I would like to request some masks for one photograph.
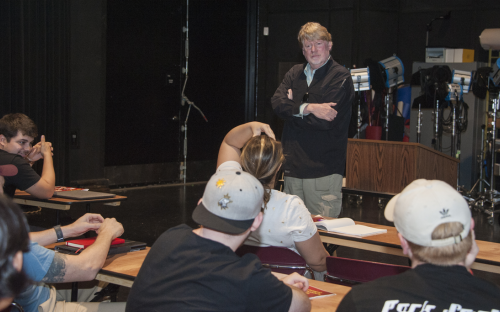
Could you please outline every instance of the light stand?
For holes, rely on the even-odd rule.
[[[440,117],[439,111],[440,109],[440,103],[439,99],[436,99],[436,95],[438,91],[438,84],[435,84],[434,100],[435,106],[434,113],[433,111],[434,117],[434,134],[432,142],[432,144],[435,150],[440,151],[441,151],[441,145],[440,126],[440,121],[439,123]]]
[[[388,141],[389,139],[389,115],[391,114],[390,110],[391,98],[391,94],[392,88],[389,88],[384,100],[385,102],[386,117],[385,128],[385,140]]]
[[[500,199],[496,197],[500,194],[494,189],[495,170],[496,148],[495,140],[496,142],[496,115],[500,107],[500,95],[496,89],[496,97],[492,101],[492,111],[490,115],[492,118],[491,127],[492,125],[491,154],[490,183],[490,190],[484,192],[484,195],[480,196],[476,203],[476,208],[482,211],[488,215],[487,220],[490,225],[493,225],[494,221],[494,213],[500,212],[500,210],[495,210],[495,206]],[[485,203],[489,203],[489,208],[485,208]]]
[[[351,69],[350,72],[354,84],[354,88],[358,93],[357,118],[357,138],[360,139],[361,137],[362,126],[361,105],[361,99],[362,91],[366,91],[371,89],[369,70],[369,68],[362,68],[358,69]],[[348,203],[356,203],[356,205],[362,205],[363,196],[356,194],[348,194]]]
[[[496,147],[496,129],[497,113],[500,108],[500,81],[496,85],[493,79],[495,71],[488,79],[489,86],[488,86],[490,94],[493,97],[492,102],[492,107],[491,112],[488,113],[492,119],[491,126],[491,134],[490,147],[491,155],[490,178],[490,185],[489,183],[490,190],[478,193],[479,195],[476,200],[471,200],[469,205],[474,207],[476,210],[480,210],[488,215],[487,220],[490,225],[494,225],[494,213],[500,212],[500,210],[495,210],[496,204],[500,201],[499,194],[494,188],[495,182]],[[489,208],[484,207],[486,203]]]
[[[181,131],[184,132],[184,140],[183,151],[184,161],[180,163],[180,179],[183,180],[183,183],[186,184],[187,160],[187,124],[191,108],[192,107],[198,110],[206,122],[209,122],[201,110],[194,103],[189,100],[185,94],[185,90],[188,78],[188,71],[189,49],[189,35],[188,37],[189,29],[188,25],[189,17],[189,0],[185,0],[187,1],[186,16],[186,27],[183,27],[183,32],[187,33],[186,34],[185,45],[185,66],[182,70],[185,75],[185,79],[182,90],[181,95],[181,105],[184,106],[186,102],[189,106],[183,126],[181,126]]]
[[[491,153],[491,161],[490,188],[490,199],[492,204],[492,208],[494,207],[493,198],[493,193],[497,191],[494,190],[494,173],[496,154],[496,137],[497,139],[496,130],[496,126],[497,112],[500,108],[500,68],[500,59],[498,59],[493,68],[492,74],[490,76],[489,81],[490,94],[494,94],[497,96],[492,101],[492,124],[491,122],[492,130]]]
[[[385,81],[385,85],[388,90],[385,99],[386,113],[385,134],[385,138],[387,142],[389,139],[389,125],[390,107],[391,102],[392,88],[404,82],[404,67],[402,62],[396,55],[390,57],[379,62],[384,70],[382,74]]]
[[[350,71],[354,84],[354,88],[358,93],[357,121],[357,139],[361,138],[360,134],[361,134],[362,121],[361,110],[361,91],[366,91],[371,89],[370,83],[369,68],[363,68],[361,69],[351,69]]]
[[[421,101],[419,101],[418,111],[417,118],[417,127],[416,125],[417,131],[417,143],[421,143],[421,133],[423,116],[422,107]],[[420,83],[421,87],[420,96],[421,96],[425,95],[425,91],[427,83],[430,78],[426,71],[420,70]]]
[[[452,113],[451,120],[451,143],[450,156],[460,160],[461,152],[461,133],[465,131],[467,127],[468,113],[468,106],[463,99],[463,94],[467,93],[471,90],[472,80],[472,72],[467,71],[453,70],[451,80],[452,83],[447,85],[449,90],[446,100],[448,100],[451,106]],[[460,186],[460,162],[457,168],[457,186]]]
[[[490,200],[494,199],[493,198],[493,194],[494,178],[495,177],[494,170],[496,157],[496,127],[497,113],[500,108],[499,105],[499,95],[498,93],[496,98],[492,100],[492,115],[491,113],[492,120],[491,124],[492,128],[491,152],[490,185],[491,188],[490,193]]]
[[[423,114],[421,108],[421,103],[419,103],[419,105],[417,117],[417,143],[421,143],[421,136],[422,118]]]
[[[484,183],[490,187],[490,185],[484,178],[483,173],[484,169],[483,171],[484,164],[483,166],[484,160],[484,145],[485,131],[485,127],[484,123],[481,127],[481,143],[482,141],[480,155],[478,155],[478,161],[480,169],[480,176],[471,189],[471,193],[473,192],[478,183],[479,183],[479,191],[481,192],[483,189],[483,183]]]
[[[451,116],[451,124],[450,128],[451,132],[451,138],[450,157],[456,157],[457,131],[457,107],[459,104],[459,98],[457,89],[461,87],[457,84],[448,84],[449,93],[446,99],[448,101],[452,111]],[[455,101],[455,103],[452,102]]]
[[[494,225],[494,213],[500,212],[500,210],[495,210],[496,203],[500,200],[498,197],[499,193],[495,189],[496,141],[496,127],[497,113],[500,108],[500,58],[496,62],[493,67],[481,69],[489,69],[490,74],[488,78],[481,75],[477,75],[480,82],[488,85],[488,90],[492,99],[492,108],[488,115],[492,118],[491,127],[491,137],[489,146],[491,153],[490,179],[489,190],[482,191],[482,182],[488,184],[483,178],[482,171],[483,167],[484,141],[482,143],[480,163],[480,191],[475,199],[468,199],[470,207],[488,214],[487,220],[490,225]],[[490,58],[491,56],[491,50],[500,50],[500,40],[497,39],[500,34],[500,29],[485,29],[479,37],[481,45],[485,50],[490,50]],[[482,139],[484,140],[485,127],[483,124],[482,129]],[[489,203],[490,208],[485,208],[485,203]],[[471,191],[474,189],[478,182],[476,182]],[[483,80],[487,79],[487,82]]]

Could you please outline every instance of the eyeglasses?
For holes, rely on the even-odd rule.
[[[309,98],[308,92],[306,92],[303,97],[302,99],[302,103],[308,103],[308,96]]]

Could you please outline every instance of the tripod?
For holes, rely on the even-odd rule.
[[[488,215],[487,220],[490,225],[494,225],[494,214],[500,212],[500,210],[495,210],[495,206],[500,200],[500,193],[494,189],[496,150],[496,146],[495,142],[496,138],[496,127],[497,113],[500,108],[500,97],[497,89],[496,92],[495,97],[492,101],[492,110],[489,114],[492,118],[491,126],[492,126],[491,134],[492,134],[490,142],[491,158],[489,190],[484,190],[483,192],[479,192],[476,199],[466,198],[469,202],[469,206]],[[481,171],[480,182],[482,179],[482,169]],[[477,182],[476,183],[473,188],[476,186]],[[485,180],[484,182],[488,184]]]
[[[481,125],[481,143],[482,141],[481,147],[481,151],[477,161],[479,163],[480,171],[480,176],[473,186],[470,191],[472,193],[477,185],[478,185],[479,182],[479,191],[480,193],[483,189],[483,183],[490,187],[490,185],[484,178],[483,171],[485,166],[484,165],[484,145],[485,129],[485,125]]]

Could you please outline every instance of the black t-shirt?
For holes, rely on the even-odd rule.
[[[445,267],[425,264],[398,275],[381,278],[375,281],[356,286],[346,295],[338,307],[337,312],[352,312],[361,311],[365,312],[396,311],[450,312],[455,311],[500,311],[500,288],[493,284],[472,275],[462,266]]]
[[[168,230],[159,237],[150,250],[135,280],[128,297],[126,311],[246,311],[288,311],[291,303],[292,295],[292,290],[272,275],[269,269],[262,268],[261,263],[255,255],[247,254],[240,258],[227,246],[194,234],[188,225],[180,225]]]
[[[29,188],[35,184],[40,180],[40,176],[33,170],[29,164],[25,159],[18,155],[9,153],[3,150],[0,150],[0,165],[12,164],[16,166],[19,172],[14,176],[8,177],[4,177],[5,181],[4,188],[4,193],[11,197],[13,197],[16,189],[25,190]]]

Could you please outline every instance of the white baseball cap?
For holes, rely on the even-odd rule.
[[[402,192],[393,197],[386,206],[384,214],[387,220],[394,222],[395,226],[405,239],[418,245],[425,246],[441,247],[455,244],[459,242],[469,234],[471,223],[471,213],[467,203],[460,193],[458,193],[455,189],[445,182],[437,180],[433,180],[419,179],[414,181],[404,188]],[[462,232],[456,236],[443,239],[432,239],[432,233],[438,225],[450,222],[460,222],[464,228]]]
[[[239,169],[230,169],[217,171],[208,182],[203,195],[202,201],[195,209],[192,215],[194,221],[203,226],[217,231],[229,234],[241,234],[251,227],[255,218],[259,213],[263,204],[263,200],[264,190],[262,184],[254,177],[250,174]]]

